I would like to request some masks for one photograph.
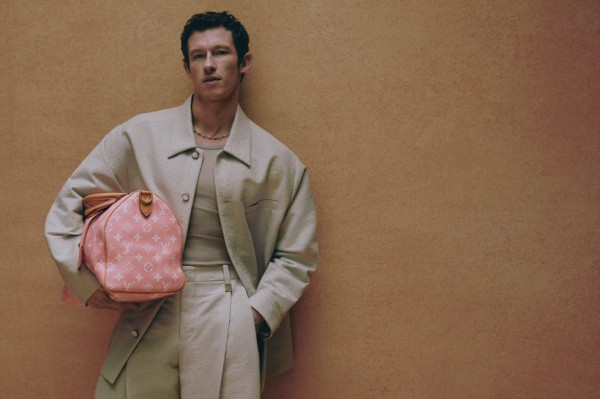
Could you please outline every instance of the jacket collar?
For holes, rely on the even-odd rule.
[[[197,147],[194,138],[191,109],[193,94],[180,106],[175,108],[176,115],[170,137],[168,157],[171,158],[179,153],[193,149]],[[238,104],[230,134],[223,150],[243,162],[249,167],[251,164],[251,125],[250,121]]]

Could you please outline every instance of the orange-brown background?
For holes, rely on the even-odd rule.
[[[595,0],[423,1],[105,1],[8,1],[0,5],[1,46],[0,149],[2,226],[0,230],[1,270],[0,398],[90,398],[116,315],[62,305],[58,297],[62,284],[47,251],[42,232],[46,212],[63,181],[108,130],[137,113],[178,105],[191,91],[181,66],[178,37],[185,21],[192,13],[209,9],[230,9],[249,29],[256,64],[243,83],[242,104],[252,118],[292,148],[309,166],[320,219],[321,268],[295,311],[296,369],[269,381],[264,398],[598,398],[600,391],[600,7]]]

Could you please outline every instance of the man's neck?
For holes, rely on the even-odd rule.
[[[198,101],[198,97],[194,96],[192,104],[192,119],[193,126],[201,131],[206,135],[218,135],[223,132],[228,130],[231,126],[237,110],[237,101],[230,100],[225,102],[202,102]]]

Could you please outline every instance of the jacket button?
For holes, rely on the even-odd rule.
[[[135,338],[136,338],[140,335],[139,334],[137,330],[132,330],[131,332],[131,336]]]
[[[198,159],[199,157],[199,153],[196,151],[195,150],[192,154],[192,156],[194,159]]]
[[[185,193],[182,196],[182,200],[185,202],[189,201],[190,197],[189,194]]]

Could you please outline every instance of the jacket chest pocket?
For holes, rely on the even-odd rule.
[[[276,209],[277,207],[277,201],[272,199],[262,199],[250,205],[245,208],[245,213],[246,215],[250,215],[255,213],[262,209]]]

